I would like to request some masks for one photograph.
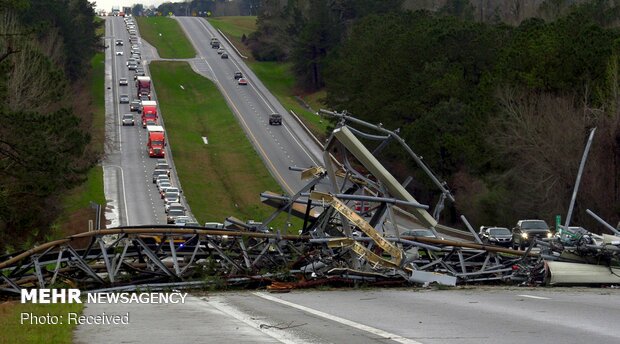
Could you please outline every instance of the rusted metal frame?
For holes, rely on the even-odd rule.
[[[181,270],[180,275],[182,277],[192,264],[193,263],[197,253],[200,248],[201,241],[200,239],[200,235],[196,234],[194,237],[190,238],[190,240],[196,237],[197,242],[196,242],[194,250],[186,266]]]
[[[11,286],[12,289],[6,288],[0,288],[0,290],[4,289],[5,290],[10,290],[15,292],[18,293],[21,291],[21,287],[15,283],[12,279],[7,276],[3,275],[5,274],[0,274],[0,278],[1,276],[3,280],[5,280],[8,285]]]
[[[104,242],[100,236],[95,239],[98,241],[101,253],[103,257],[104,262],[110,283],[114,283],[113,267],[107,253],[107,249]]]
[[[248,270],[251,270],[252,267],[251,264],[246,247],[246,246],[243,240],[243,237],[239,237],[238,236],[237,241],[241,250],[242,255],[246,266]]]
[[[112,263],[113,267],[113,275],[115,276],[118,274],[120,267],[127,252],[127,250],[132,241],[131,239],[127,237],[125,241],[125,242],[122,253],[119,255],[115,255],[115,258],[114,258]]]
[[[65,249],[64,246],[61,246],[59,251],[56,263],[56,267],[55,267],[53,276],[50,282],[50,285],[53,285],[55,283],[61,264],[62,257]]]
[[[24,276],[22,275],[29,270],[34,263],[31,259],[30,262],[24,266],[21,267],[21,269],[18,269],[19,266],[15,266],[17,267],[9,274],[9,278],[10,277]],[[54,248],[59,247],[57,246],[53,246],[48,248],[42,253],[38,256],[42,256],[48,253]]]
[[[171,277],[175,276],[174,275],[163,263],[159,258],[144,242],[138,235],[134,240],[142,247],[142,251],[151,261],[154,264],[160,269],[167,275]]]
[[[101,284],[105,284],[104,280],[100,277],[97,274],[88,264],[75,250],[72,246],[68,245],[66,247],[66,251],[70,253],[70,255],[74,257],[76,261],[76,266],[85,272],[95,280]],[[69,260],[70,262],[70,257]]]
[[[170,240],[168,240],[172,258],[173,262],[174,271],[175,271],[177,277],[181,277],[181,273],[179,265],[177,259],[176,249],[173,238],[172,240],[171,238]]]
[[[39,255],[36,254],[31,256],[31,259],[34,265],[35,271],[39,286],[39,288],[45,288],[45,283],[39,261],[38,260]]]
[[[207,243],[211,245],[218,253],[222,258],[234,266],[237,270],[242,271],[244,270],[240,265],[233,260],[217,245],[209,238],[207,238]]]

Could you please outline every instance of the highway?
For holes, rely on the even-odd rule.
[[[469,343],[598,343],[618,343],[620,339],[620,328],[616,325],[620,315],[619,289],[605,290],[589,288],[561,288],[545,289],[494,287],[472,289],[465,288],[452,290],[408,289],[404,290],[382,289],[363,290],[295,291],[285,294],[271,294],[263,292],[243,292],[213,293],[188,297],[185,304],[174,304],[174,316],[168,316],[171,305],[97,305],[96,311],[88,305],[84,314],[130,314],[130,324],[123,326],[80,326],[75,334],[76,343],[99,343],[120,342],[129,343],[148,342],[153,344],[175,342],[182,337],[184,342],[289,343],[408,343],[412,344]]]
[[[252,143],[263,159],[268,169],[287,193],[293,194],[307,184],[300,179],[300,173],[288,170],[289,166],[306,167],[322,165],[322,153],[318,147],[286,110],[267,89],[215,29],[203,18],[191,17],[175,17],[198,53],[198,58],[191,61],[193,69],[212,80],[218,87]],[[210,37],[217,37],[229,54],[229,59],[222,59],[210,45]],[[267,117],[274,112],[280,113],[283,117],[283,126],[269,126]],[[249,82],[247,86],[238,85],[233,76],[235,71],[241,71]]]
[[[166,220],[163,204],[156,187],[152,182],[152,174],[155,164],[155,158],[149,158],[146,149],[146,129],[142,128],[138,112],[133,112],[136,126],[122,126],[121,119],[123,114],[130,113],[129,104],[119,104],[119,98],[121,94],[129,95],[130,99],[134,99],[136,92],[133,79],[134,73],[127,68],[126,63],[131,47],[125,23],[121,17],[111,17],[106,20],[106,44],[108,48],[106,52],[106,154],[104,162],[104,173],[106,198],[109,202],[105,215],[118,221],[109,221],[109,227],[124,225],[165,224]],[[118,79],[125,76],[129,81],[129,86],[119,86]],[[124,40],[124,45],[120,46],[115,45],[116,38]],[[117,56],[116,51],[123,51],[123,55]],[[166,157],[170,157],[170,151],[167,147]],[[148,66],[145,70],[148,76]],[[155,94],[152,99],[157,100]]]

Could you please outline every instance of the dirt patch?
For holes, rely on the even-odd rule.
[[[95,209],[89,208],[82,208],[70,215],[65,224],[61,230],[63,236],[68,236],[89,231],[89,221],[93,221],[93,228],[95,228],[96,214]],[[90,240],[89,238],[83,238],[72,241],[72,246],[75,248],[85,248],[89,244]],[[101,213],[100,220],[100,228],[105,228],[104,217]]]

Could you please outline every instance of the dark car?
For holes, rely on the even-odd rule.
[[[521,220],[517,222],[517,226],[512,229],[513,247],[516,248],[523,249],[528,246],[537,239],[551,238],[552,234],[547,223],[543,220]]]
[[[128,62],[127,66],[129,70],[133,70],[137,69],[138,66],[137,63],[133,62],[129,63]]]
[[[221,58],[224,59],[228,59],[228,54],[225,52],[221,54]]]
[[[130,111],[140,111],[141,101],[137,99],[135,99],[131,101],[129,107],[130,107]]]
[[[238,71],[237,70],[234,74],[234,79],[237,80],[243,77],[243,76],[242,72]]]
[[[169,171],[164,169],[157,169],[153,171],[152,178],[153,183],[156,183],[158,176],[169,176]]]
[[[115,44],[118,46],[122,46],[124,44],[123,41],[124,40],[118,39],[115,41]]]
[[[282,125],[282,117],[280,114],[274,113],[269,116],[269,124],[272,125]]]
[[[489,244],[502,246],[509,247],[512,245],[512,235],[511,231],[507,228],[503,227],[493,227],[481,226],[479,234],[480,238],[485,244]]]
[[[119,103],[124,104],[128,104],[130,101],[130,99],[128,95],[120,95],[119,99]]]

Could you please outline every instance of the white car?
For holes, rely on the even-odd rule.
[[[128,79],[126,78],[120,78],[119,81],[119,85],[122,86],[127,86],[128,84]]]
[[[116,55],[119,56],[123,55],[125,53],[122,51],[116,51]]]
[[[180,210],[185,211],[185,207],[180,203],[169,203],[165,205],[165,212],[167,213],[171,210]]]

